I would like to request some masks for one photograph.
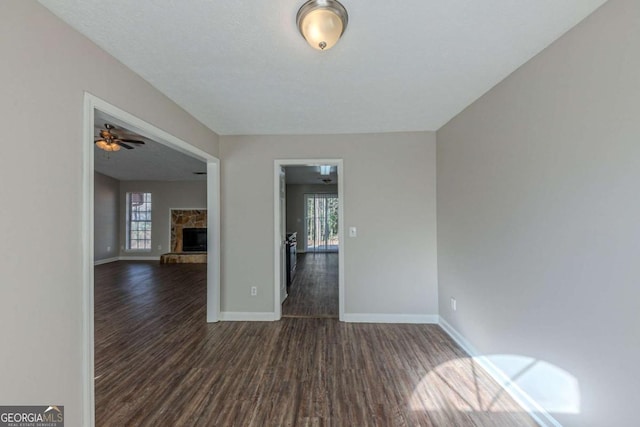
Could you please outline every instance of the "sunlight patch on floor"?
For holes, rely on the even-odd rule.
[[[517,355],[492,355],[484,357],[504,372],[507,377],[501,384],[497,384],[480,365],[476,359],[468,357],[451,360],[443,363],[428,373],[415,388],[409,402],[411,409],[415,411],[435,411],[447,409],[465,412],[524,412],[522,408],[513,401],[506,390],[512,387],[518,387],[530,396],[533,401],[548,413],[580,414],[580,392],[577,379],[566,371],[548,362]],[[447,390],[446,393],[438,390]]]

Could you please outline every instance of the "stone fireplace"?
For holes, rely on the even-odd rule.
[[[207,228],[207,210],[191,210],[171,209],[171,252],[178,253],[183,252],[183,228]]]
[[[206,253],[183,252],[183,229],[202,229],[207,227],[207,209],[195,209],[191,210],[181,209],[171,209],[171,253],[161,256],[161,263],[203,262],[206,262]]]

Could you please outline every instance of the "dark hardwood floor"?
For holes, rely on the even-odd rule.
[[[145,262],[119,262],[95,267],[96,424],[102,426],[535,426],[534,422],[436,325],[346,324],[333,319],[288,318],[278,322],[224,322],[207,325],[205,314],[205,265],[191,264],[162,265]]]
[[[294,280],[289,289],[288,296],[282,307],[282,317],[316,317],[337,318],[339,313],[338,302],[338,253],[307,253],[298,255],[296,272]]]

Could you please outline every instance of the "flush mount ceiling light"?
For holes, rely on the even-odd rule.
[[[348,15],[346,10],[342,4],[335,0],[309,0],[302,5],[298,11],[296,20],[300,32],[310,46],[318,50],[328,50],[336,44],[344,32],[348,22]]]

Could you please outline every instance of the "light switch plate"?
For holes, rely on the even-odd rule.
[[[354,226],[350,227],[349,228],[349,237],[357,237],[357,231],[356,227],[352,227]]]

